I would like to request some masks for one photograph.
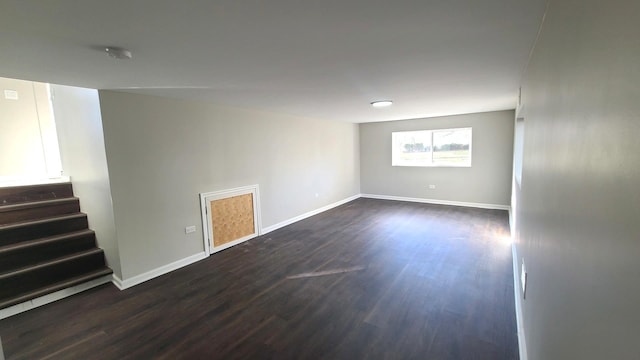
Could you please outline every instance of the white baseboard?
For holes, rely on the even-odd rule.
[[[482,203],[463,202],[455,201],[443,200],[420,198],[407,197],[391,196],[387,195],[365,194],[361,194],[361,197],[366,198],[389,200],[402,201],[424,203],[444,205],[457,206],[479,208],[488,209],[507,210],[511,209],[509,205],[488,204]]]
[[[107,275],[81,284],[60,290],[25,302],[11,306],[7,308],[0,310],[0,319],[8,318],[9,317],[56,301],[79,293],[100,285],[101,285],[111,282],[111,275]]]
[[[204,259],[208,257],[207,252],[202,252],[157,268],[139,275],[126,279],[121,279],[114,274],[112,280],[113,283],[118,289],[123,290],[160,276],[183,267]]]
[[[22,177],[0,176],[0,187],[26,186],[31,185],[51,184],[71,182],[71,178],[67,176],[51,177]]]
[[[303,214],[289,219],[267,227],[261,229],[260,235],[263,235],[278,229],[323,212],[344,204],[359,198],[362,195],[358,194],[347,198],[333,203]]]
[[[114,274],[112,278],[112,282],[118,289],[123,290],[134,286],[157,277],[204,259],[208,257],[208,255],[205,251],[174,262],[133,277],[123,280]],[[356,199],[361,196],[358,194],[331,204],[284,221],[268,227],[261,229],[260,234],[262,235],[296,222],[309,217],[315,215]],[[217,251],[222,250],[220,247]]]
[[[358,194],[300,215],[261,229],[260,236],[278,229],[323,212],[339,206],[362,197],[379,199],[407,201],[447,205],[464,206],[471,207],[492,209],[509,210],[510,206],[488,204],[470,203],[449,201],[413,198],[366,194]],[[114,274],[112,278],[113,284],[121,290],[126,289],[183,267],[193,263],[204,259],[208,256],[206,252],[202,252],[160,267],[136,276],[126,279],[121,279]]]
[[[517,329],[519,348],[520,360],[528,360],[527,352],[525,332],[524,327],[524,323],[521,298],[520,293],[521,286],[518,265],[518,259],[517,251],[515,243],[512,243],[512,255],[514,283],[514,289],[515,303],[516,315]]]

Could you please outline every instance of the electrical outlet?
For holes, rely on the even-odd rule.
[[[526,297],[526,286],[527,276],[526,267],[523,259],[521,269],[521,280],[520,278],[523,295],[523,299],[527,298]]]
[[[436,185],[432,184],[431,183],[428,187],[430,188],[428,189],[436,189]]]
[[[194,233],[196,230],[196,226],[189,226],[185,227],[185,234]]]

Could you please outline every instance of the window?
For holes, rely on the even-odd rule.
[[[414,131],[392,132],[392,166],[434,166],[471,167],[471,158],[472,128],[457,128],[455,129],[447,129]]]
[[[515,125],[514,148],[514,175],[517,183],[521,188],[522,176],[523,151],[524,149],[524,118],[517,118]]]

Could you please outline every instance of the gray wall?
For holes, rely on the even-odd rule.
[[[95,231],[98,245],[104,250],[107,263],[117,276],[121,276],[120,261],[112,206],[109,176],[106,159],[99,99],[97,90],[55,85],[51,85],[52,101],[60,147],[60,153],[64,175],[71,177],[74,193],[80,200],[81,211],[88,215],[89,227]]]
[[[365,194],[385,195],[440,200],[500,205],[509,205],[511,185],[514,111],[500,111],[472,114],[399,121],[370,123],[360,124],[361,184],[361,191]],[[397,131],[442,129],[458,127],[473,127],[472,150],[472,168],[443,167],[391,167],[391,133]],[[429,189],[428,184],[435,184],[437,189]]]
[[[314,120],[217,106],[206,103],[108,91],[100,91],[105,140],[121,259],[123,280],[204,251],[199,200],[199,193],[259,183],[263,228],[272,225],[359,193],[358,126],[353,124]],[[198,232],[185,235],[184,227],[195,224]]]
[[[519,262],[524,259],[529,274],[527,296],[523,303],[525,332],[530,360],[581,359],[640,359],[640,180],[640,29],[638,25],[639,1],[552,0],[523,85],[525,134],[522,188],[517,194],[516,228]]]

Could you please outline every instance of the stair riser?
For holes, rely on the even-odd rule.
[[[27,186],[7,187],[0,188],[0,205],[14,204],[34,201],[38,201],[56,199],[73,197],[72,185],[69,183],[61,183],[59,184],[51,184]]]
[[[39,238],[57,235],[65,233],[83,230],[88,228],[88,224],[86,215],[81,217],[77,217],[36,224],[31,224],[27,226],[23,226],[0,230],[0,246],[6,245]]]
[[[91,249],[95,247],[95,234],[93,233],[66,239],[41,245],[17,250],[5,253],[0,255],[0,273],[25,267],[32,264],[37,264],[82,251]]]
[[[40,219],[68,214],[76,213],[80,211],[79,201],[77,200],[66,203],[55,204],[25,209],[22,209],[4,212],[0,211],[0,225]]]
[[[72,278],[56,283],[47,286],[33,291],[33,292],[26,293],[2,300],[0,300],[0,310],[14,305],[19,304],[29,300],[38,298],[61,290],[70,288],[99,278],[112,275],[113,273],[107,266],[91,272]],[[59,296],[65,297],[70,296],[78,292],[78,289],[68,289],[71,291],[66,291]],[[56,300],[47,299],[49,300],[44,300],[45,304]]]
[[[79,200],[73,197],[73,189],[70,183],[51,184],[0,188],[0,309],[13,305],[111,274],[111,270],[105,266],[104,252],[96,247],[95,234],[88,229],[88,223],[86,215],[80,213]]]
[[[16,295],[31,291],[42,287],[98,269],[104,266],[104,256],[102,252],[97,252],[94,254],[58,264],[20,274],[3,279],[0,279],[0,301],[16,296]]]

